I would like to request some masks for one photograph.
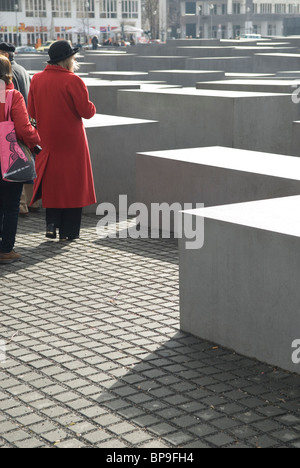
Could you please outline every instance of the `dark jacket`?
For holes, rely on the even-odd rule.
[[[16,89],[21,92],[24,98],[27,107],[29,89],[30,85],[30,76],[28,72],[27,72],[25,68],[15,62],[15,60],[11,60],[12,69],[13,75],[13,82],[15,89]]]

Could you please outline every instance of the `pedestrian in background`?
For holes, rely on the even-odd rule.
[[[0,42],[0,54],[6,56],[10,60],[12,68],[13,76],[13,80],[14,88],[21,92],[24,98],[27,107],[29,89],[30,85],[30,76],[26,69],[20,65],[15,61],[15,45],[5,42]]]
[[[79,237],[81,223],[82,207],[96,203],[94,184],[89,151],[86,134],[82,118],[89,119],[94,116],[96,110],[94,105],[89,99],[88,90],[82,79],[74,73],[76,66],[75,54],[80,50],[73,47],[65,40],[58,40],[51,45],[48,52],[50,59],[44,71],[37,73],[32,77],[28,101],[28,109],[30,116],[36,120],[37,126],[41,139],[42,152],[36,157],[37,178],[34,187],[33,202],[40,198],[46,210],[46,238],[56,239],[58,228],[60,240],[72,240]]]
[[[14,182],[5,182],[2,178],[0,169],[0,225],[1,229],[0,236],[0,264],[12,263],[21,259],[21,255],[15,252],[14,247],[17,229],[20,199],[23,184]],[[17,138],[23,141],[29,148],[33,149],[36,145],[40,145],[40,139],[37,131],[30,123],[24,99],[22,95],[19,91],[15,90],[12,81],[13,77],[11,64],[8,58],[0,54],[0,78],[5,84],[6,89],[5,92],[6,97],[10,90],[14,90],[11,112],[11,118],[14,122],[16,134]],[[5,121],[5,102],[0,102],[0,122]]]
[[[30,76],[26,69],[19,64],[15,60],[15,47],[12,43],[2,42],[0,44],[0,55],[4,55],[10,60],[12,68],[13,76],[13,82],[14,88],[21,92],[27,107],[28,100],[28,96],[30,84]],[[28,206],[32,198],[33,192],[33,183],[23,184],[23,188],[20,203],[20,209],[19,214],[27,216],[29,212]],[[37,203],[30,208],[34,211],[39,210],[39,203]]]

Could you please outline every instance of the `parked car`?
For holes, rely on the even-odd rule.
[[[17,46],[15,52],[16,54],[25,53],[37,53],[37,49],[36,51],[35,47],[29,46]]]
[[[52,44],[57,41],[47,41],[47,42],[43,44],[35,50],[37,50],[39,52],[47,52]]]

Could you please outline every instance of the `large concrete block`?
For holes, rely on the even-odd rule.
[[[87,86],[90,98],[90,99],[95,105],[98,113],[110,114],[112,115],[116,114],[117,110],[117,94],[118,90],[123,89],[140,89],[140,84],[130,81],[126,82],[110,81],[100,80],[96,78],[83,78],[83,80]]]
[[[178,47],[177,50],[179,54],[191,57],[229,57],[248,56],[252,56],[256,53],[289,52],[297,51],[297,49],[293,47],[276,47],[272,45],[268,46],[258,46],[254,45],[240,46],[230,45],[232,46],[220,46],[190,46]]]
[[[187,148],[202,146],[224,146],[282,154],[291,154],[292,122],[300,119],[300,108],[292,102],[290,94],[257,93],[209,90],[198,90],[189,88],[169,89],[151,91],[149,90],[118,91],[118,114],[133,117],[156,120],[160,122],[161,134],[160,149]]]
[[[130,53],[142,56],[151,55],[151,56],[168,55],[176,55],[176,45],[156,44],[138,44],[134,46],[129,46],[126,48],[128,53]]]
[[[288,93],[292,94],[295,90],[295,80],[282,80],[278,79],[270,80],[265,79],[261,80],[257,79],[248,79],[238,80],[240,79],[230,80],[229,79],[221,81],[201,82],[196,84],[196,89],[216,89],[223,90],[255,92],[272,93]]]
[[[175,47],[194,46],[220,46],[221,42],[219,39],[197,39],[193,38],[195,39],[177,39],[167,40],[166,42],[167,46]]]
[[[286,79],[290,80],[292,79],[296,80],[300,80],[300,71],[298,70],[295,70],[291,71],[278,71],[276,74],[276,76],[280,79]]]
[[[234,46],[194,46],[186,45],[184,46],[180,46],[176,49],[178,54],[189,57],[228,57],[232,55],[232,51],[234,50]],[[242,54],[245,55],[245,53]]]
[[[274,73],[225,73],[226,80],[227,79],[247,79],[245,80],[254,79],[269,79],[273,78],[273,77],[277,79],[276,74]]]
[[[132,71],[134,70],[133,66],[135,54],[117,53],[110,52],[108,53],[91,53],[86,55],[85,59],[96,64],[96,71]]]
[[[221,71],[199,70],[150,70],[148,74],[150,79],[164,81],[170,84],[176,85],[180,85],[184,87],[195,87],[196,82],[201,81],[208,81],[220,79],[225,79],[225,73]]]
[[[79,69],[81,73],[88,73],[96,70],[96,64],[93,62],[80,62],[78,61],[80,68],[81,69]]]
[[[172,69],[186,69],[186,57],[180,56],[135,56],[134,61],[134,69],[142,71]]]
[[[47,60],[49,60],[49,58],[48,54],[26,54],[20,55],[22,54],[17,54],[15,58],[17,63],[22,66],[27,70],[35,70],[40,71],[44,70],[47,64]]]
[[[253,72],[253,58],[249,56],[240,56],[238,57],[211,57],[191,58],[187,58],[186,63],[186,69],[201,70],[221,70],[225,72]]]
[[[291,155],[300,157],[300,121],[295,121],[294,123],[293,121],[292,134],[292,144]]]
[[[146,72],[123,71],[122,71],[93,71],[89,73],[89,77],[93,78],[97,78],[110,81],[113,80],[127,80],[125,81],[137,80],[141,81],[142,80],[148,80],[149,78],[148,73]]]
[[[300,54],[276,53],[270,53],[268,54],[263,53],[259,54],[255,54],[253,60],[253,72],[260,72],[275,73],[279,71],[290,70],[299,70],[299,64]]]
[[[206,206],[220,205],[295,195],[300,194],[300,159],[295,157],[220,147],[206,147],[153,152],[138,153],[136,161],[136,187],[137,200],[145,204],[151,214],[151,203],[157,203],[180,204],[182,208],[187,202],[195,207],[197,203],[202,203]],[[160,223],[152,227],[159,229],[163,228]],[[174,227],[172,223],[172,232]]]
[[[204,246],[197,250],[188,250],[185,236],[179,241],[180,265],[180,326],[182,330],[242,354],[295,373],[300,373],[300,365],[292,362],[292,353],[300,354],[292,346],[300,347],[300,293],[299,282],[300,260],[300,196],[207,208],[186,212],[184,218],[186,223],[191,217],[200,227],[204,221]]]
[[[92,119],[84,121],[86,131],[90,150],[94,176],[97,199],[98,203],[105,202],[113,203],[117,209],[119,201],[119,195],[123,194],[128,196],[128,203],[134,203],[136,200],[136,174],[135,170],[136,164],[136,153],[151,147],[157,149],[158,126],[157,122],[151,121],[96,114]],[[85,209],[86,212],[95,213],[96,206],[91,206]]]

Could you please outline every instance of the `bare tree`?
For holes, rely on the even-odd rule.
[[[180,27],[180,1],[178,0],[169,0],[168,3],[168,13],[167,11],[168,19],[168,28],[172,28],[172,35],[175,36],[177,35],[177,31]]]
[[[144,13],[146,22],[150,25],[149,26],[152,40],[153,39],[158,39],[159,37],[159,0],[145,0],[144,5]]]

